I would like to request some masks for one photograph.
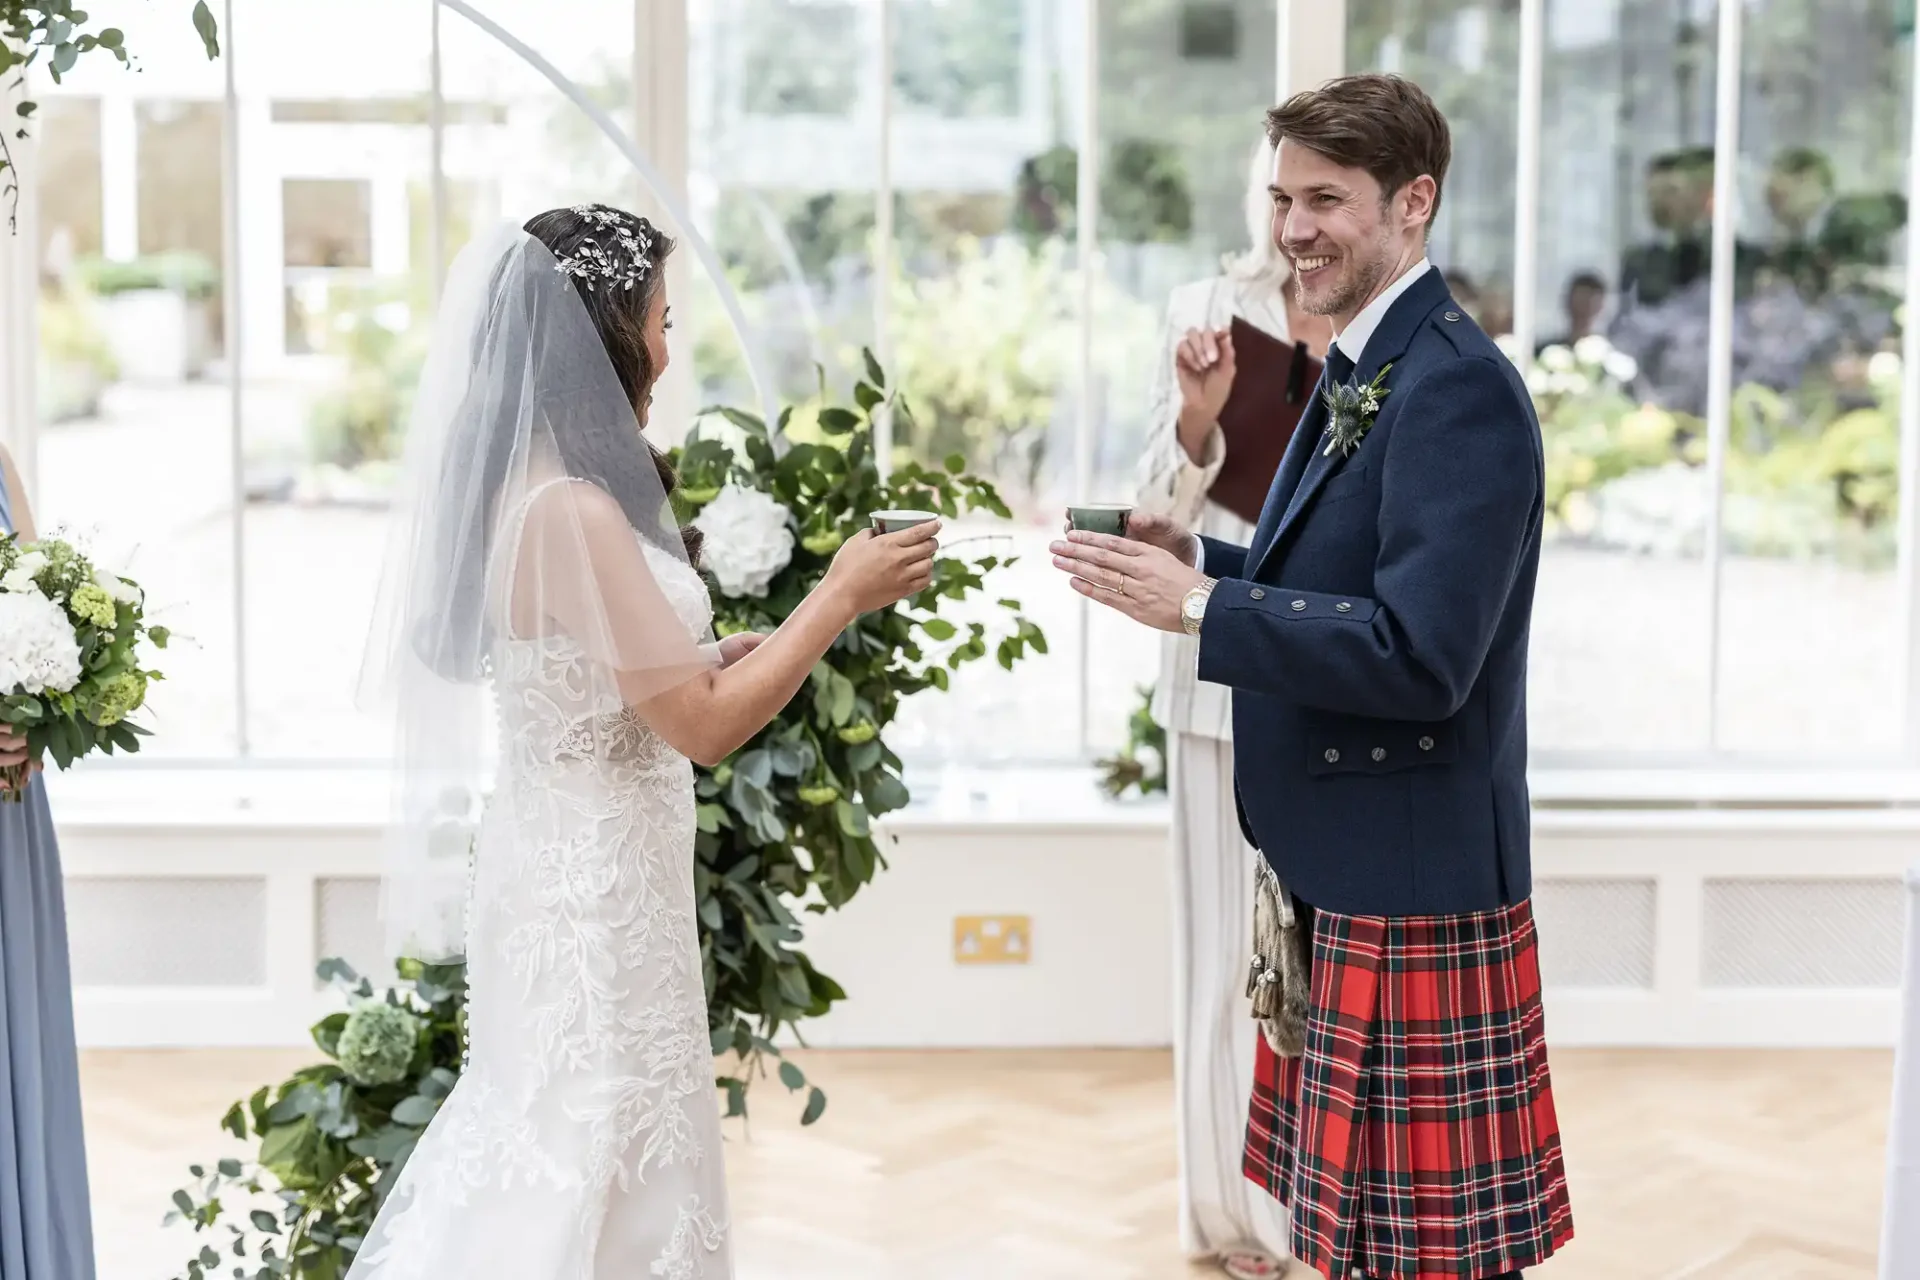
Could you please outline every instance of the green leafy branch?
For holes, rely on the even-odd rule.
[[[940,614],[986,592],[988,575],[1012,561],[1000,556],[963,554],[964,539],[945,548],[928,588],[894,608],[864,615],[841,635],[791,704],[737,754],[697,777],[696,884],[713,1051],[733,1064],[721,1077],[730,1115],[745,1115],[749,1088],[776,1061],[783,1086],[806,1097],[802,1122],[818,1120],[827,1099],[773,1044],[780,1034],[826,1013],[846,992],[802,952],[799,913],[838,910],[886,866],[872,823],[909,803],[899,758],[883,740],[905,697],[950,687],[951,672],[990,655],[1004,668],[1046,650],[1046,636],[1013,599],[997,600],[995,622],[956,622]],[[809,413],[818,437],[779,449],[765,422],[734,408],[711,410],[729,429],[698,430],[678,455],[683,519],[732,483],[766,491],[791,511],[798,546],[789,565],[773,579],[764,598],[714,596],[718,632],[774,630],[824,576],[834,553],[880,509],[926,509],[950,517],[1011,514],[992,482],[968,472],[958,455],[937,468],[910,463],[882,476],[874,447],[875,427],[886,416],[902,438],[912,438],[912,410],[868,352],[864,377],[853,386],[851,405],[831,403],[824,387]],[[797,413],[790,407],[775,425],[784,436]]]
[[[89,31],[90,15],[67,0],[0,0],[0,83],[9,91],[25,89],[27,71],[36,64],[44,66],[57,85],[83,56],[104,50],[124,66],[134,66],[121,29],[111,27]],[[0,199],[7,200],[9,229],[17,231],[19,186],[11,142],[25,139],[39,103],[29,99],[17,103],[13,128],[0,127]],[[210,61],[221,54],[217,24],[206,0],[196,0],[190,18]]]
[[[255,1158],[191,1166],[192,1184],[174,1192],[167,1223],[187,1222],[196,1233],[212,1236],[186,1264],[178,1280],[207,1280],[224,1269],[238,1280],[338,1280],[345,1272],[422,1132],[456,1084],[464,1047],[465,969],[401,961],[402,986],[379,993],[342,961],[330,959],[320,964],[318,974],[354,1005],[315,1024],[312,1037],[327,1059],[232,1105],[220,1124],[234,1138],[258,1142]]]

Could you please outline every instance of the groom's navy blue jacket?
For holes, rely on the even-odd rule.
[[[1527,649],[1542,526],[1544,480],[1540,431],[1524,383],[1509,360],[1449,296],[1440,271],[1431,267],[1389,308],[1363,350],[1353,381],[1366,385],[1388,364],[1387,394],[1370,429],[1350,455],[1324,453],[1327,410],[1319,392],[1286,451],[1249,548],[1205,540],[1204,571],[1218,578],[1200,633],[1199,676],[1233,689],[1236,778],[1242,826],[1285,884],[1308,904],[1344,914],[1417,915],[1485,910],[1525,900],[1531,892],[1526,721]]]

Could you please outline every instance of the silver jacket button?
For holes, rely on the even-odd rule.
[[[1383,761],[1386,757],[1387,753],[1385,749],[1380,747],[1375,747],[1370,751],[1371,759],[1377,763]]]
[[[1265,595],[1264,589],[1257,587],[1250,589],[1249,595],[1252,600],[1260,600],[1264,599]]]
[[[1335,607],[1337,612],[1344,613],[1348,613],[1352,611],[1353,606],[1349,602],[1341,601]]]
[[[1421,751],[1431,751],[1435,745],[1434,739],[1429,736],[1422,736],[1418,741],[1418,746]]]
[[[1307,607],[1307,602],[1303,599],[1296,599],[1291,602],[1291,608],[1296,612],[1304,611]]]
[[[1460,320],[1461,316],[1459,312],[1450,310],[1444,313],[1444,319],[1450,322],[1456,322]]]
[[[1324,758],[1328,764],[1338,763],[1340,759],[1340,753],[1337,749],[1329,748],[1324,753]]]

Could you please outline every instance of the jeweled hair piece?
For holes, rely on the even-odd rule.
[[[574,206],[571,212],[597,226],[599,234],[582,240],[576,252],[556,258],[558,270],[592,290],[603,284],[616,291],[630,291],[643,281],[651,270],[652,231],[644,222],[619,210],[597,204]]]

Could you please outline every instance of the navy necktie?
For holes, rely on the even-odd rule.
[[[1329,386],[1345,383],[1354,373],[1356,363],[1336,344],[1330,347],[1326,363],[1327,380]]]

